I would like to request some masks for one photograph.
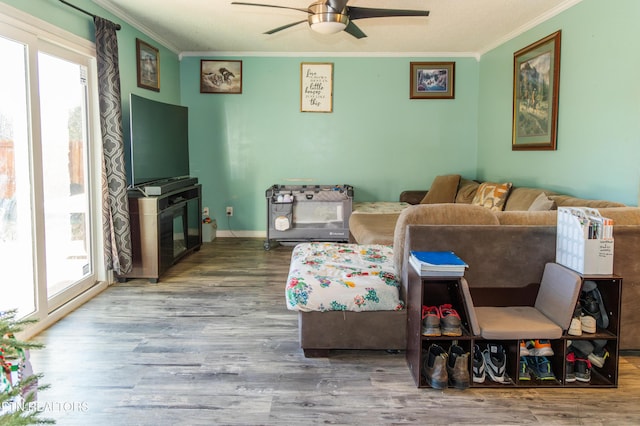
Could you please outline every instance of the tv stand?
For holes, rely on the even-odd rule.
[[[197,184],[198,182],[197,178],[185,177],[179,178],[168,179],[150,183],[142,186],[143,192],[148,196],[156,196],[166,194],[175,191],[179,189]]]
[[[194,184],[156,196],[145,196],[138,191],[128,191],[133,257],[133,266],[132,271],[124,275],[118,276],[118,281],[123,282],[130,278],[148,278],[150,282],[157,282],[162,274],[182,258],[191,252],[199,250],[202,244],[201,189],[201,184]]]

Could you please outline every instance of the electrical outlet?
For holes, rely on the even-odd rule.
[[[203,210],[203,212],[202,212],[204,216],[209,216],[209,212],[210,212],[208,207],[204,207]]]
[[[226,215],[229,216],[233,216],[233,207],[229,206],[227,206],[226,209]]]

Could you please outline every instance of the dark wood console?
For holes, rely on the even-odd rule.
[[[201,192],[201,184],[195,184],[156,196],[146,196],[139,191],[129,191],[129,203],[133,252],[133,270],[127,274],[117,277],[122,282],[129,278],[147,278],[152,282],[157,282],[162,274],[174,264],[187,254],[200,249],[202,243]]]

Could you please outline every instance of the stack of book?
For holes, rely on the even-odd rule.
[[[465,269],[469,266],[452,251],[411,251],[409,259],[409,262],[421,276],[456,277],[460,277],[464,275]]]

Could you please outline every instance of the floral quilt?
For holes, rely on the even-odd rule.
[[[366,245],[320,242],[300,243],[294,248],[285,292],[287,309],[302,311],[357,311],[400,310],[405,307],[399,296],[399,278],[394,271],[392,247],[383,245]]]
[[[352,214],[380,214],[399,213],[411,204],[404,202],[391,202],[377,201],[375,202],[354,202],[352,205]]]

